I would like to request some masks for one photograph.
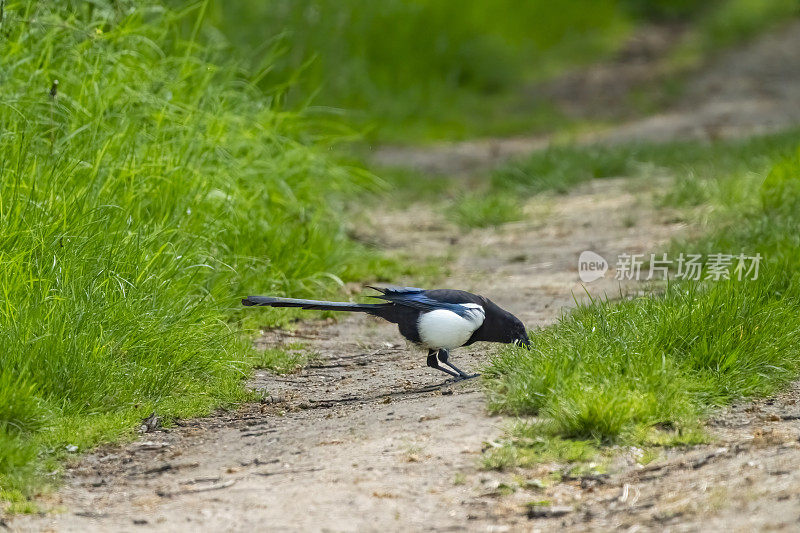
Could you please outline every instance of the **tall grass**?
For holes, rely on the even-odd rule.
[[[548,191],[563,193],[582,183],[596,179],[643,175],[657,173],[679,175],[681,186],[691,187],[690,180],[699,188],[693,190],[700,195],[693,200],[698,204],[710,199],[699,187],[718,179],[726,179],[746,171],[762,171],[770,166],[776,158],[792,150],[800,138],[800,131],[794,129],[779,133],[742,139],[713,141],[709,143],[698,141],[676,141],[665,143],[632,143],[612,146],[598,145],[585,146],[557,145],[511,162],[494,171],[490,179],[490,185],[493,191],[514,193],[523,196]]]
[[[718,192],[707,199],[713,204],[728,204],[706,238],[675,244],[674,252],[763,255],[758,279],[672,282],[663,294],[618,302],[598,301],[580,306],[553,326],[536,332],[532,337],[533,350],[511,347],[502,351],[488,367],[486,381],[491,409],[512,414],[540,416],[539,422],[522,427],[520,435],[635,444],[652,444],[696,441],[701,420],[710,410],[739,398],[769,394],[800,375],[800,324],[796,319],[800,304],[800,239],[796,229],[800,223],[800,151],[794,150],[793,156],[774,164],[766,179],[759,169],[706,178],[718,183],[705,189]],[[747,163],[748,152],[730,146],[729,160]],[[744,188],[752,193],[746,199],[730,190]]]
[[[0,53],[0,343],[0,487],[25,489],[50,459],[74,450],[122,435],[153,410],[168,417],[194,414],[246,397],[241,380],[249,372],[248,348],[230,319],[241,294],[262,292],[297,293],[331,289],[335,281],[378,275],[390,265],[345,238],[340,211],[347,193],[369,186],[372,178],[366,172],[336,164],[311,139],[312,125],[296,114],[282,111],[274,96],[283,89],[259,86],[251,72],[230,63],[225,42],[204,19],[208,2],[172,9],[154,2],[111,1],[54,3],[14,0],[5,3]],[[263,320],[280,320],[280,315],[263,315]]]
[[[766,29],[770,29],[780,25],[788,20],[800,16],[800,4],[795,0],[727,0],[708,13],[700,20],[694,33],[687,46],[697,48],[702,52],[714,51],[740,42],[753,37]]]
[[[278,56],[263,82],[270,83],[270,76],[284,77],[286,72],[302,70],[287,95],[291,102],[312,100],[319,110],[335,113],[335,119],[375,130],[377,139],[416,141],[426,138],[464,136],[490,132],[499,133],[530,128],[532,124],[544,127],[559,119],[557,113],[544,102],[513,98],[523,81],[549,76],[566,68],[602,57],[617,48],[632,24],[615,0],[575,0],[568,2],[501,0],[492,2],[444,0],[275,0],[215,2],[214,16],[245,58],[258,65],[269,52]]]
[[[566,3],[543,0],[497,0],[490,2],[475,0],[240,0],[236,2],[215,1],[210,12],[221,29],[235,44],[240,55],[264,73],[261,83],[271,86],[291,73],[299,73],[285,95],[290,102],[313,103],[318,113],[328,117],[332,125],[348,124],[367,129],[371,140],[414,142],[421,140],[555,130],[567,124],[569,119],[530,88],[530,83],[556,76],[568,69],[613,55],[637,26],[678,22],[691,27],[689,48],[696,57],[758,33],[797,13],[795,0],[718,0],[703,2],[688,0],[572,0]]]

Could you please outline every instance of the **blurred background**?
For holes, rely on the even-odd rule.
[[[605,121],[652,112],[678,99],[683,90],[682,78],[716,53],[778,27],[799,13],[797,0],[573,0],[569,2],[502,0],[494,1],[407,0],[275,1],[213,2],[210,18],[248,68],[265,71],[258,84],[271,90],[282,86],[284,102],[291,106],[310,106],[310,111],[365,131],[370,140],[408,142],[559,130],[585,121]],[[601,61],[606,69],[581,69]]]

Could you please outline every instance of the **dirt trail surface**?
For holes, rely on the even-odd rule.
[[[343,320],[303,322],[295,331],[268,331],[258,342],[264,347],[300,342],[320,356],[300,374],[280,377],[260,372],[251,385],[264,392],[264,402],[206,419],[183,421],[175,428],[147,433],[133,445],[105,448],[89,455],[68,472],[65,488],[44,502],[61,512],[13,519],[13,530],[100,531],[186,531],[207,530],[354,531],[449,530],[498,531],[564,528],[605,530],[631,524],[646,529],[696,530],[701,523],[723,529],[732,524],[796,526],[800,515],[800,459],[797,390],[777,399],[735,409],[712,422],[720,441],[686,451],[674,451],[644,468],[636,462],[637,449],[622,450],[609,476],[569,479],[545,489],[520,489],[509,495],[501,489],[515,479],[540,477],[565,465],[542,465],[541,471],[491,472],[480,468],[481,449],[502,435],[505,419],[488,416],[478,380],[450,383],[424,366],[424,355],[400,342],[395,327],[364,316],[349,316]],[[439,250],[452,266],[451,284],[488,295],[519,315],[530,327],[550,323],[583,292],[576,273],[577,254],[589,248],[610,259],[620,254],[651,251],[685,228],[671,213],[654,211],[651,202],[657,184],[614,179],[589,184],[564,197],[540,197],[529,202],[529,221],[505,226],[502,232],[481,229],[460,237],[471,246],[462,247],[456,230],[421,206],[411,212],[384,212],[370,237],[397,251]],[[494,349],[485,345],[453,353],[461,368],[477,369]],[[612,272],[588,287],[593,294],[618,291]],[[529,512],[527,502],[544,500],[552,503]]]
[[[292,332],[268,331],[258,343],[267,347],[300,341],[321,356],[299,375],[279,377],[259,372],[252,385],[265,393],[264,403],[207,419],[183,422],[177,427],[146,434],[134,445],[104,449],[89,455],[67,474],[66,486],[47,503],[66,511],[42,517],[19,517],[11,524],[19,530],[128,530],[145,527],[161,530],[246,530],[258,527],[291,531],[325,529],[333,531],[466,528],[481,530],[521,518],[517,506],[495,498],[498,475],[479,470],[482,445],[502,434],[504,420],[487,415],[478,379],[451,384],[424,365],[424,354],[404,344],[393,326],[362,316],[349,316],[338,322],[307,322]],[[564,196],[531,200],[529,221],[506,226],[503,231],[481,230],[462,237],[470,246],[459,246],[457,230],[422,206],[408,212],[384,213],[370,236],[392,250],[439,250],[453,267],[449,285],[485,294],[520,316],[530,326],[549,324],[572,299],[571,291],[582,294],[576,271],[578,253],[589,248],[610,258],[619,253],[652,250],[682,228],[668,214],[654,217],[650,205],[651,191],[623,180],[603,180]],[[460,367],[477,370],[494,348],[483,345],[452,354]],[[593,293],[618,290],[611,276],[590,285]],[[625,221],[632,215],[642,223],[632,227]]]
[[[766,35],[754,42],[726,52],[687,80],[681,100],[667,111],[614,126],[610,129],[580,134],[573,140],[579,144],[640,141],[659,142],[681,139],[705,139],[732,138],[779,130],[800,123],[800,22],[792,22],[779,31]],[[638,83],[653,83],[669,74],[660,74],[659,56],[669,52],[670,47],[660,43],[646,60],[626,56],[567,76],[540,89],[539,99],[543,96],[562,102],[565,112],[578,105],[587,109],[580,111],[586,119],[596,115],[608,121],[607,108],[626,106],[625,95]],[[546,147],[552,142],[549,136],[523,137],[439,143],[423,147],[388,146],[377,149],[372,155],[376,164],[388,167],[412,167],[423,172],[443,174],[468,174],[487,170],[508,159],[523,156]],[[659,33],[655,36],[657,41],[670,41]],[[610,93],[616,103],[607,101]]]
[[[505,419],[488,415],[478,379],[452,383],[424,366],[424,355],[405,344],[393,326],[362,316],[348,316],[339,321],[302,322],[294,331],[267,331],[258,342],[262,348],[300,342],[320,356],[300,374],[280,377],[260,371],[251,384],[265,395],[263,402],[204,419],[180,421],[176,427],[146,433],[134,444],[103,448],[86,456],[67,472],[64,487],[41,503],[55,510],[45,515],[13,517],[7,526],[18,531],[219,531],[275,530],[284,531],[417,531],[608,530],[616,528],[677,531],[779,529],[796,530],[800,524],[800,402],[797,388],[771,400],[735,407],[712,420],[711,430],[719,439],[712,445],[670,451],[646,466],[638,465],[638,449],[620,450],[609,475],[565,479],[544,489],[529,484],[509,494],[506,487],[562,469],[564,465],[542,465],[540,470],[499,473],[480,469],[481,450],[502,436]],[[589,249],[613,261],[620,253],[658,252],[672,236],[688,230],[672,213],[655,209],[652,202],[659,180],[633,181],[620,178],[589,183],[564,196],[542,196],[528,201],[526,221],[463,234],[423,204],[375,215],[365,237],[399,253],[428,257],[434,254],[451,267],[446,285],[485,294],[520,317],[530,328],[551,323],[583,293],[576,270],[578,253]],[[467,371],[486,363],[495,347],[481,345],[453,352],[454,363]],[[438,170],[463,171],[464,159],[445,150],[430,156]],[[587,285],[592,294],[619,293],[611,270],[604,279]],[[680,120],[668,121],[657,138],[680,138],[686,131]],[[778,49],[793,41],[800,50],[798,28],[775,37]],[[499,157],[491,146],[475,159],[488,166]],[[789,72],[798,73],[797,57],[784,57]],[[776,126],[769,122],[748,126],[752,131]],[[616,133],[624,140],[632,129],[627,125]],[[709,131],[695,111],[697,129]],[[526,503],[547,500],[549,504],[529,508]],[[793,88],[800,86],[800,79],[787,77]],[[519,145],[520,154],[536,145]]]

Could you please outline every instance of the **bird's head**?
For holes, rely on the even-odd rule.
[[[517,344],[530,349],[530,341],[525,327],[521,320],[509,312],[501,308],[489,300],[485,298],[483,300],[483,306],[486,312],[484,323],[475,333],[469,343],[477,341],[494,342],[509,344]]]
[[[520,345],[530,349],[530,342],[525,325],[515,316],[507,311],[499,309],[498,325],[499,335],[498,341],[503,343]]]
[[[513,321],[511,321],[509,332],[509,340],[506,342],[523,346],[530,349],[530,341],[524,324],[518,319],[512,315]]]

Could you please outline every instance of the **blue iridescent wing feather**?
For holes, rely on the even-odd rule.
[[[452,311],[463,317],[469,310],[458,303],[450,302],[446,302],[430,297],[427,290],[411,287],[381,287],[381,288],[369,286],[383,294],[373,297],[375,298],[382,299],[396,304],[414,308],[424,311],[432,311],[438,309],[443,309]]]

